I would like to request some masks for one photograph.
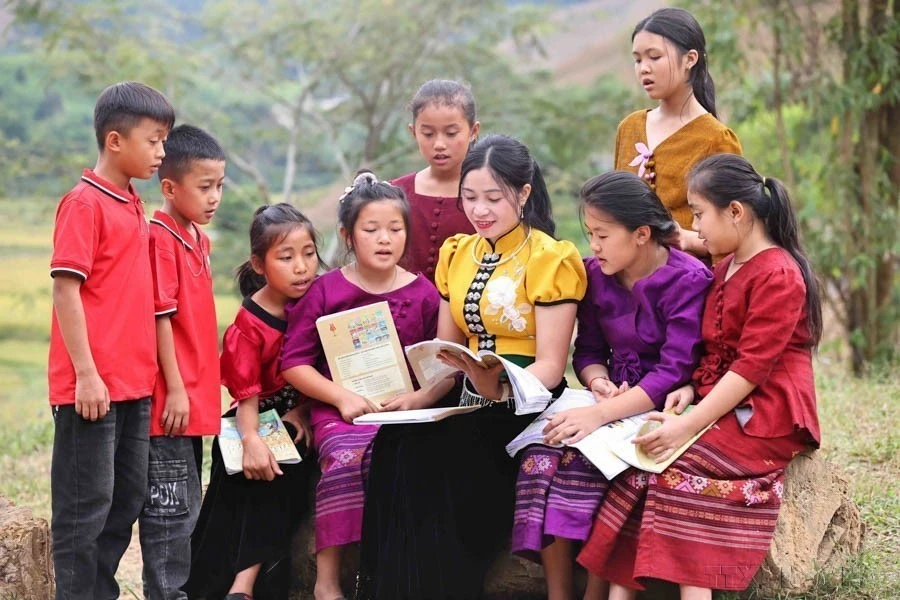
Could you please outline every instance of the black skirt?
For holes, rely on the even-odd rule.
[[[257,578],[253,594],[254,600],[283,600],[288,597],[290,582],[290,554],[292,537],[308,509],[308,492],[311,478],[318,472],[314,458],[305,457],[299,464],[280,464],[283,474],[270,482],[246,479],[242,473],[228,475],[224,467],[217,437],[213,443],[210,481],[192,539],[192,560],[189,580],[183,589],[191,599],[219,600],[225,596],[237,573],[256,564],[263,565]],[[290,435],[295,435],[293,426],[286,423]],[[297,445],[301,454],[306,450]]]
[[[383,426],[375,438],[367,487],[360,558],[360,574],[356,600],[447,599],[461,600],[481,598],[485,574],[499,552],[508,546],[514,508],[517,462],[506,453],[504,446],[533,421],[536,414],[517,416],[505,405],[496,405],[434,423]]]

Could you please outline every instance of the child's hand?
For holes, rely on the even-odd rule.
[[[365,414],[380,411],[380,407],[366,398],[348,391],[342,398],[338,409],[345,422],[352,423],[354,418]]]
[[[612,381],[605,377],[593,377],[589,383],[590,385],[590,390],[598,401],[612,397],[618,393],[618,389]]]
[[[183,387],[179,389],[168,389],[164,409],[161,417],[164,433],[169,436],[182,435],[188,426],[190,408],[188,395],[186,391]]]
[[[500,375],[504,370],[502,363],[489,367],[465,354],[456,354],[441,351],[437,356],[440,361],[463,372],[467,377],[474,387],[477,393],[491,400],[498,400],[503,392],[502,384],[500,382]]]
[[[108,389],[98,373],[94,371],[93,373],[77,377],[75,391],[75,410],[83,419],[94,421],[101,419],[109,412],[110,400]]]
[[[382,404],[381,409],[385,411],[408,410],[427,408],[432,404],[427,396],[420,390],[413,392],[400,394],[386,401]]]
[[[257,434],[253,433],[242,438],[243,452],[242,466],[245,477],[250,480],[257,480],[272,481],[278,475],[283,474],[274,456],[271,451]]]
[[[553,415],[543,430],[545,444],[552,445],[564,443],[571,444],[577,442],[604,424],[602,415],[596,406],[588,407],[573,408]]]
[[[291,423],[294,427],[297,433],[293,441],[295,445],[305,440],[307,448],[311,446],[312,442],[312,436],[308,420],[302,412],[300,405],[284,414],[281,418],[284,423]]]
[[[674,413],[679,415],[694,401],[694,390],[690,383],[669,393],[666,397],[664,411],[674,410]]]
[[[672,455],[674,451],[680,447],[697,432],[693,428],[688,417],[678,416],[666,413],[653,413],[647,416],[647,421],[657,421],[662,424],[650,432],[632,439],[632,443],[641,445],[644,452],[658,463],[664,461]]]

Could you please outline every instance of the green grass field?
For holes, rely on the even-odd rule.
[[[48,274],[53,205],[42,208],[0,199],[0,214],[16,216],[0,224],[0,470],[0,496],[32,509],[37,516],[50,519],[49,474],[52,423],[46,397],[46,360],[51,308],[50,295],[51,281]],[[817,380],[823,435],[822,452],[846,471],[867,526],[864,552],[846,569],[841,583],[824,577],[806,599],[877,599],[900,598],[900,466],[900,383],[894,372],[861,380],[847,376],[833,349],[822,352],[817,363]],[[220,330],[229,324],[240,303],[234,294],[220,294],[217,299]],[[132,565],[123,579],[123,594],[138,597],[140,570]]]

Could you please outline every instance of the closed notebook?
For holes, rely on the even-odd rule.
[[[291,436],[275,410],[271,409],[259,414],[259,422],[258,433],[263,442],[267,445],[272,452],[277,462],[285,464],[295,464],[302,461]],[[238,430],[235,417],[221,417],[221,431],[218,438],[224,465],[229,475],[242,472],[243,447],[240,434]]]
[[[387,302],[383,301],[321,317],[315,322],[333,381],[346,389],[356,393],[379,405],[383,402],[399,394],[413,391],[413,386],[395,325]]]

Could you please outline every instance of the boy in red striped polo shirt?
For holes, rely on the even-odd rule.
[[[220,202],[225,175],[225,154],[216,140],[202,129],[182,124],[171,131],[165,144],[166,155],[159,170],[163,207],[155,212],[150,222],[150,255],[153,274],[159,371],[151,402],[149,482],[146,501],[138,522],[143,560],[144,596],[149,600],[186,600],[186,594],[180,590],[189,577],[191,560],[191,535],[199,515],[201,500],[202,435],[218,435],[220,427],[221,401],[217,326],[210,265],[210,240],[197,226],[209,224]]]
[[[156,345],[149,246],[149,230],[141,201],[130,182],[132,178],[150,179],[165,156],[163,143],[175,120],[173,105],[158,91],[135,81],[110,85],[97,99],[93,120],[100,154],[94,169],[85,169],[79,183],[61,199],[56,215],[50,273],[53,278],[53,308],[48,372],[49,397],[54,417],[54,442],[51,471],[52,533],[57,599],[117,598],[120,592],[114,576],[144,501],[147,482],[150,399],[157,372]]]

